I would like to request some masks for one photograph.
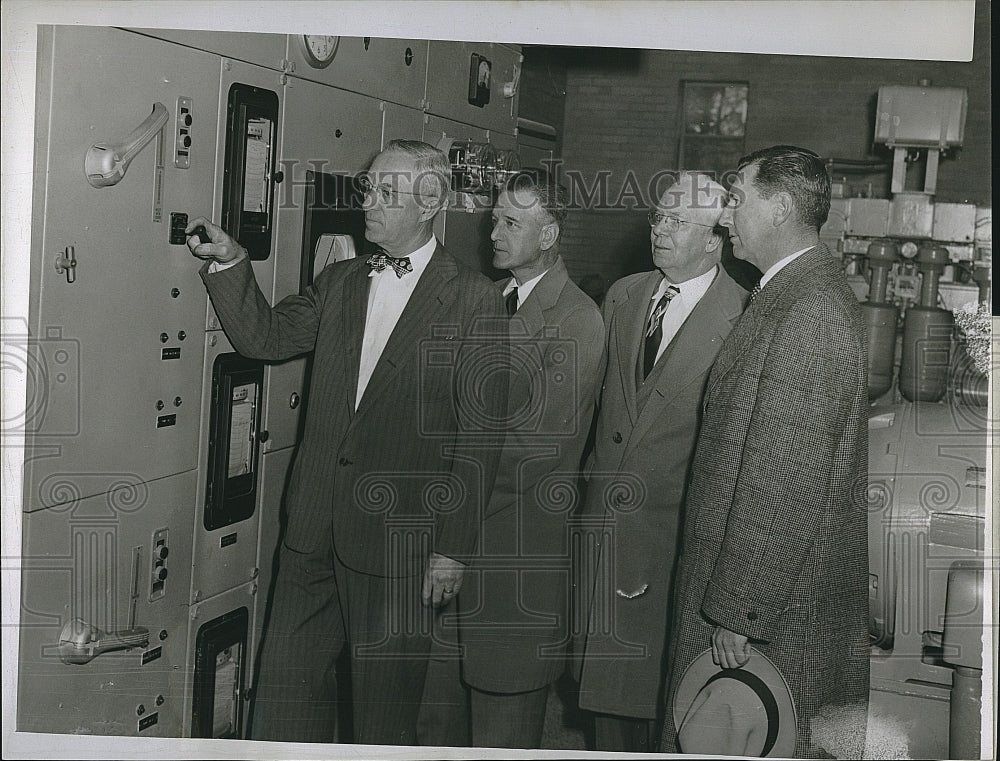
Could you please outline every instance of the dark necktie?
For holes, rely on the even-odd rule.
[[[369,256],[367,263],[373,271],[380,272],[391,266],[398,278],[413,270],[409,257],[405,257],[399,258],[393,257],[381,250]]]
[[[663,317],[671,300],[679,293],[679,289],[671,284],[657,302],[650,316],[645,338],[644,355],[643,380],[648,376],[655,363],[658,350],[663,337],[662,324]]]
[[[509,316],[513,316],[517,310],[518,306],[518,288],[515,286],[506,297],[505,301],[506,311]]]

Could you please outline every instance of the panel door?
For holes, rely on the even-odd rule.
[[[433,40],[429,43],[427,90],[427,109],[429,113],[488,129],[513,134],[516,126],[518,94],[510,98],[504,96],[504,84],[517,80],[521,57],[519,52],[503,44]],[[477,105],[469,102],[469,89],[473,54],[489,62],[491,66],[488,84],[490,102]]]
[[[185,664],[191,555],[190,501],[196,485],[194,470],[147,484],[130,481],[123,473],[119,489],[87,498],[82,497],[79,478],[67,479],[59,487],[68,498],[58,506],[25,514],[23,528],[25,547],[22,564],[17,730],[24,731],[81,734],[176,737],[182,732],[183,679],[176,680]],[[97,654],[88,661],[86,648],[68,650],[71,663],[61,659],[60,639],[75,618],[99,630],[87,636],[69,629],[69,638],[80,636],[79,644],[109,641],[106,635],[139,626],[148,632],[144,644],[128,650],[117,649]]]
[[[31,271],[30,338],[24,347],[29,379],[28,395],[25,509],[29,511],[53,504],[60,494],[40,488],[51,476],[80,474],[85,496],[106,491],[119,473],[128,473],[143,482],[196,467],[198,411],[203,359],[199,340],[207,296],[197,274],[198,265],[184,245],[169,244],[170,213],[211,208],[215,165],[219,59],[192,49],[179,56],[175,45],[112,28],[48,27],[41,34],[39,56],[40,100],[36,119],[39,183],[36,189]],[[85,158],[92,144],[111,146],[122,141],[151,115],[157,102],[168,114],[158,155],[156,139],[135,155],[119,183],[93,188],[84,172]],[[189,168],[174,165],[174,138],[180,97],[191,99]],[[59,257],[75,261],[75,267],[56,270]]]

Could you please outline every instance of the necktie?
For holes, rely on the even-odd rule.
[[[389,255],[382,250],[373,254],[368,258],[367,263],[373,271],[380,272],[384,270],[387,266],[391,266],[398,278],[407,273],[412,271],[412,266],[408,257],[397,258]]]
[[[759,281],[754,287],[751,292],[749,302],[751,305],[761,292],[762,289]]]
[[[513,316],[517,310],[518,306],[518,288],[515,286],[506,297],[505,301],[506,311],[509,316]]]
[[[679,293],[679,289],[671,284],[657,302],[650,316],[645,339],[643,369],[643,379],[647,378],[655,363],[657,354],[663,337],[662,324],[663,317],[671,300]]]

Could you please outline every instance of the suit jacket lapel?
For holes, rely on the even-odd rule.
[[[626,299],[616,308],[613,319],[615,323],[615,340],[617,349],[620,380],[627,409],[633,422],[638,416],[637,403],[636,372],[640,343],[642,341],[652,294],[663,275],[659,271],[653,270],[646,277],[639,280],[626,290]]]
[[[823,257],[829,257],[829,252],[822,243],[803,254],[781,269],[753,301],[749,302],[744,312],[725,342],[710,376],[706,396],[739,360],[756,342],[756,337],[769,312],[782,299],[785,292],[789,287],[819,265]]]
[[[555,305],[563,289],[569,278],[565,265],[560,257],[536,284],[526,300],[521,305],[512,320],[511,329],[511,336],[521,335],[536,336],[542,332],[546,324],[544,313]],[[514,332],[517,327],[517,320],[520,320],[525,332]],[[504,286],[509,280],[503,280]]]
[[[358,266],[346,275],[341,306],[341,324],[345,326],[345,339],[343,368],[344,372],[343,387],[349,391],[344,394],[345,403],[349,406],[349,415],[354,416],[360,364],[360,355],[367,313],[368,294],[371,280],[367,266]],[[360,326],[360,329],[352,329],[353,326]]]
[[[428,326],[432,323],[434,315],[443,312],[445,305],[452,302],[455,296],[447,292],[445,285],[457,275],[457,266],[445,254],[439,243],[433,255],[402,312],[374,369],[357,410],[358,415],[366,410],[383,392],[405,363],[415,357],[415,347],[420,339],[429,337]],[[358,362],[355,362],[355,385],[356,389]]]
[[[715,340],[719,346],[739,316],[739,310],[730,313],[723,305],[725,277],[721,271],[684,323],[669,346],[664,366],[653,371],[659,373],[631,437],[632,442],[639,442],[654,422],[659,420],[661,411],[685,388],[700,378],[704,378],[715,359],[716,353],[705,349]]]

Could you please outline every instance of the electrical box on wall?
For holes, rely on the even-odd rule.
[[[884,143],[891,147],[944,147],[963,144],[967,107],[967,90],[963,88],[904,86],[884,86],[879,88],[875,132],[875,143]]]

